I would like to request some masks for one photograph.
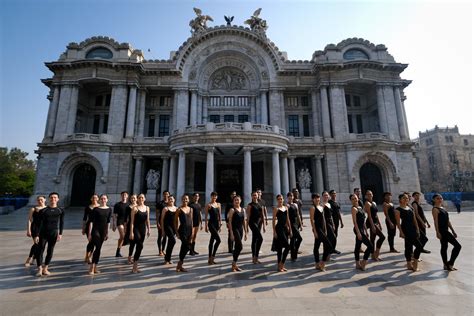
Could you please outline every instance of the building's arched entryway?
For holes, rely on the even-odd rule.
[[[368,190],[372,191],[374,195],[374,200],[377,204],[381,204],[383,201],[383,193],[384,191],[382,174],[381,170],[375,164],[371,163],[365,163],[360,169],[360,176],[361,188],[363,195]]]
[[[95,191],[96,171],[94,167],[86,163],[81,163],[75,170],[73,174],[70,205],[73,206],[84,206],[89,204],[90,198]]]

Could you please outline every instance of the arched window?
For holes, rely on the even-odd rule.
[[[359,49],[350,49],[344,53],[343,58],[346,60],[354,60],[358,59],[369,60],[369,56],[363,51]]]
[[[89,51],[86,56],[86,59],[111,59],[113,56],[112,52],[108,49],[103,47],[99,47]]]

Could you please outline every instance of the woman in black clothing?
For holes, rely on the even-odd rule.
[[[327,191],[323,191],[322,194],[322,204],[324,211],[325,222],[326,224],[327,238],[333,248],[336,243],[337,243],[337,240],[335,232],[335,227],[332,216],[332,208],[330,203],[329,202],[329,194]]]
[[[88,243],[86,247],[86,252],[84,260],[85,264],[86,263],[92,264],[92,254],[94,249],[94,245],[92,241],[89,241],[90,234],[89,236],[91,221],[91,214],[94,208],[98,207],[99,205],[98,200],[99,202],[99,197],[97,194],[93,194],[90,200],[92,202],[87,206],[85,207],[84,211],[82,229],[82,235],[86,235],[86,237],[88,241]]]
[[[49,193],[49,202],[48,206],[42,209],[38,217],[39,227],[40,227],[38,236],[34,240],[38,244],[36,256],[35,254],[38,269],[37,276],[48,275],[52,274],[48,271],[48,267],[51,261],[56,243],[61,240],[64,226],[64,210],[58,206],[59,198],[59,194],[55,192]],[[42,267],[43,259],[43,254],[47,243],[48,245],[47,254]]]
[[[35,207],[31,208],[29,214],[28,218],[27,231],[27,236],[33,239],[33,245],[31,246],[29,255],[24,264],[27,268],[32,263],[36,253],[37,253],[37,249],[38,245],[35,241],[35,239],[39,234],[40,211],[46,207],[45,203],[46,199],[44,196],[37,196],[37,204]]]
[[[275,245],[277,250],[277,264],[278,262],[277,271],[280,272],[286,272],[285,264],[286,258],[289,252],[290,248],[288,241],[288,234],[291,238],[292,234],[288,212],[287,207],[283,204],[284,200],[282,195],[278,194],[276,197],[277,201],[277,206],[273,208],[273,218],[272,222],[273,230],[273,237],[275,241]]]
[[[164,259],[166,264],[172,264],[171,257],[174,246],[176,242],[175,235],[176,234],[174,226],[174,219],[176,210],[176,206],[174,206],[175,200],[174,195],[169,195],[167,202],[167,206],[162,210],[161,219],[161,223],[162,235],[167,237],[167,245]]]
[[[292,192],[287,192],[287,202],[288,214],[290,222],[291,232],[292,230],[292,236],[290,240],[290,256],[292,261],[296,261],[299,249],[302,242],[302,238],[300,233],[303,229],[302,221],[300,216],[298,204],[294,202],[294,196]]]
[[[257,264],[261,263],[258,259],[259,254],[261,246],[263,242],[263,237],[260,231],[260,224],[263,228],[263,232],[265,233],[265,225],[262,225],[264,222],[264,216],[263,209],[258,200],[258,195],[256,191],[252,193],[252,202],[248,204],[246,212],[248,222],[246,223],[252,232],[251,251],[252,249],[252,260],[253,264]]]
[[[333,249],[333,247],[327,238],[327,232],[324,214],[324,210],[320,203],[320,194],[313,194],[312,197],[313,206],[310,209],[310,220],[314,237],[314,244],[313,253],[315,261],[315,268],[321,271],[325,271],[325,264],[329,259],[329,257]],[[320,261],[319,250],[321,243],[323,243],[323,254],[322,261]]]
[[[133,240],[136,248],[133,260],[133,264],[132,273],[137,273],[141,272],[138,268],[138,262],[142,251],[145,238],[150,236],[150,212],[149,207],[145,205],[145,194],[139,194],[137,198],[137,204],[132,210],[131,214],[130,235],[130,240]]]
[[[414,209],[416,217],[420,232],[420,238],[419,238],[422,245],[423,246],[422,253],[432,253],[428,250],[425,250],[424,247],[428,241],[427,235],[426,232],[426,228],[430,228],[431,227],[424,214],[423,208],[420,204],[420,198],[421,194],[419,192],[415,192],[412,194],[413,200],[411,204],[413,209]]]
[[[418,260],[420,257],[421,251],[423,247],[419,240],[419,227],[418,227],[414,211],[408,204],[409,202],[409,196],[406,194],[401,194],[399,197],[399,207],[397,207],[395,212],[396,222],[398,228],[400,232],[400,237],[404,239],[405,247],[405,252],[404,252],[408,270],[418,271]],[[413,253],[413,246],[415,246],[415,250]]]
[[[356,194],[351,194],[350,198],[352,205],[351,211],[354,228],[354,232],[356,236],[354,253],[356,265],[356,269],[365,270],[368,258],[373,251],[373,246],[368,237],[365,217],[366,217],[362,207],[359,206],[359,200]],[[366,244],[366,249],[364,253],[363,260],[360,260],[360,250],[362,244]]]
[[[179,239],[181,240],[181,246],[179,254],[179,261],[176,268],[176,272],[188,272],[183,266],[183,262],[187,253],[190,248],[191,237],[193,224],[193,212],[192,207],[188,206],[189,202],[189,195],[183,195],[182,200],[182,204],[177,210],[175,216],[175,230]]]
[[[199,200],[200,196],[199,193],[194,193],[193,196],[193,203],[190,204],[191,209],[192,207],[193,221],[191,238],[190,251],[190,255],[194,256],[199,254],[195,249],[196,238],[198,233],[198,231],[203,229],[202,223],[201,204],[200,205]]]
[[[123,191],[125,192],[121,192],[121,201],[114,205],[113,214],[113,222],[112,229],[115,233],[116,228],[119,233],[119,238],[117,242],[116,257],[122,257],[121,252],[121,248],[123,244],[125,237],[125,225],[126,209],[128,205],[128,192]]]
[[[126,209],[125,224],[125,236],[124,245],[128,244],[129,246],[128,260],[128,264],[133,264],[133,257],[132,259],[134,248],[135,250],[135,241],[130,239],[131,225],[131,214],[133,209],[137,204],[137,195],[133,194],[132,194],[129,199],[130,203],[127,207]]]
[[[229,229],[231,241],[234,243],[233,256],[232,268],[232,272],[237,272],[241,270],[237,265],[238,258],[243,247],[242,244],[242,235],[245,241],[247,240],[248,226],[243,224],[246,222],[245,217],[245,211],[240,207],[241,199],[240,195],[236,195],[233,199],[233,207],[229,210],[228,217]],[[256,196],[255,192],[251,197]]]
[[[378,217],[378,209],[376,204],[373,200],[373,194],[371,190],[367,190],[365,195],[366,199],[364,209],[367,214],[366,226],[370,228],[370,241],[375,247],[374,251],[372,255],[372,260],[379,261],[383,260],[378,256],[380,255],[381,247],[385,239],[385,236],[382,231],[382,227]],[[376,244],[375,241],[377,235],[379,237]]]
[[[387,229],[389,247],[391,253],[400,253],[394,246],[394,238],[396,234],[396,227],[395,210],[394,206],[392,202],[392,196],[390,192],[384,192],[383,195],[384,202],[383,205],[383,211],[385,215],[385,221]]]
[[[89,242],[92,242],[95,249],[94,250],[92,258],[92,262],[89,269],[89,274],[92,275],[100,273],[100,272],[97,268],[101,252],[101,248],[104,241],[108,239],[108,232],[111,218],[112,214],[112,209],[107,205],[108,199],[107,195],[102,194],[99,199],[99,206],[94,208],[90,214],[90,218],[91,224],[89,227]]]
[[[208,265],[215,264],[217,263],[214,260],[219,246],[221,242],[219,234],[221,230],[221,204],[217,202],[217,192],[211,192],[211,201],[206,205],[205,214],[205,231],[211,233],[208,250],[209,254]]]
[[[461,244],[456,240],[457,236],[449,219],[449,215],[447,211],[442,207],[443,199],[440,194],[435,194],[433,197],[433,207],[432,211],[436,233],[437,238],[441,241],[441,248],[440,252],[443,261],[444,269],[449,271],[453,271],[458,270],[454,267],[454,263],[461,250]],[[448,243],[452,244],[453,246],[450,259],[447,259],[447,255]],[[452,233],[448,232],[450,228]]]

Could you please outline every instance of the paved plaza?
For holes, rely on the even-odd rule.
[[[421,271],[416,273],[405,271],[403,254],[388,254],[388,244],[384,242],[381,262],[369,262],[367,272],[354,270],[353,256],[354,238],[350,216],[346,214],[343,219],[346,226],[340,232],[338,249],[343,252],[328,264],[326,273],[315,271],[312,252],[313,240],[307,217],[303,234],[302,253],[297,262],[287,261],[288,273],[276,273],[276,254],[270,251],[271,229],[265,233],[260,265],[251,264],[250,238],[245,242],[240,262],[243,272],[231,273],[231,256],[226,253],[227,232],[221,232],[222,242],[216,259],[217,265],[207,266],[207,244],[210,236],[203,231],[198,236],[197,246],[198,256],[187,256],[185,262],[188,273],[175,273],[175,266],[163,266],[163,258],[157,256],[155,226],[150,238],[146,240],[140,263],[142,274],[131,274],[131,266],[126,264],[126,258],[115,259],[114,255],[118,233],[109,232],[110,239],[104,243],[100,266],[101,274],[92,277],[87,274],[88,267],[83,262],[86,240],[80,230],[82,209],[67,209],[65,228],[62,241],[57,244],[51,266],[52,276],[37,278],[35,266],[27,268],[22,265],[31,246],[31,239],[25,236],[27,209],[23,209],[0,217],[0,237],[2,244],[0,275],[0,315],[107,314],[234,315],[244,314],[251,315],[352,315],[356,314],[401,315],[473,315],[474,286],[473,243],[474,209],[458,214],[451,212],[450,217],[463,248],[456,264],[460,271],[449,273],[443,270],[439,253],[440,245],[434,234],[434,228],[428,229],[429,242],[426,248],[433,252],[427,255],[422,254]],[[403,250],[402,239],[396,238],[396,249]],[[175,262],[180,245],[180,240],[175,246],[173,258]],[[432,222],[431,213],[427,212],[427,218]],[[129,251],[127,246],[122,253]]]

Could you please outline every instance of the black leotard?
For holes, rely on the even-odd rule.
[[[379,224],[379,219],[377,213],[378,213],[378,209],[375,203],[376,202],[369,202],[370,206],[370,209],[369,209],[372,220],[374,225]],[[367,217],[366,224],[369,228],[370,225],[370,223]]]
[[[174,226],[175,214],[177,212],[173,212],[169,210],[165,213],[164,218],[164,224],[165,228],[171,229],[173,233],[176,233],[175,230]]]
[[[250,212],[248,220],[249,221],[249,225],[252,224],[259,225],[260,222],[263,218],[263,210],[262,206],[258,203],[254,202],[252,202],[248,204],[250,207]]]
[[[324,211],[324,215],[326,223],[326,226],[329,227],[333,228],[334,226],[334,224],[332,216],[332,212],[331,207],[326,204],[323,207]]]
[[[137,211],[134,215],[133,232],[134,236],[134,240],[133,242],[136,248],[134,256],[134,260],[136,263],[139,259],[143,249],[143,245],[146,235],[146,224],[148,216],[148,211],[140,211],[137,205]]]
[[[87,237],[89,234],[89,229],[91,222],[91,214],[93,210],[94,209],[89,206],[86,206],[84,210],[83,221],[84,223],[85,221],[85,230]]]
[[[364,221],[365,223],[366,216],[362,208],[361,206],[357,207],[356,220],[357,226],[361,234],[365,234],[364,225]],[[356,234],[356,231],[354,227],[354,231]]]
[[[99,261],[101,250],[102,245],[108,233],[108,225],[110,222],[112,211],[111,207],[103,208],[99,207],[95,207],[90,214],[90,219],[92,224],[92,228],[91,235],[92,241],[95,248],[92,259],[92,263],[97,264]]]
[[[438,229],[441,234],[442,234],[449,231],[448,229],[449,227],[448,222],[449,224],[449,215],[447,211],[444,208],[440,207],[433,207],[437,209],[438,209]]]
[[[113,213],[116,214],[117,226],[123,225],[125,221],[126,213],[126,209],[128,205],[129,204],[119,201],[121,202],[116,203],[114,207]]]
[[[37,210],[36,207],[32,214],[32,220],[30,228],[31,234],[33,238],[39,236],[40,227],[41,217],[41,213],[40,215],[41,210]]]
[[[389,204],[389,207],[387,211],[388,215],[388,217],[392,223],[393,224],[395,225],[396,223],[395,213],[395,209],[392,203],[390,206]]]
[[[192,208],[192,227],[198,227],[201,221],[201,211],[202,209],[200,204],[198,203],[193,203],[189,206]]]
[[[219,215],[219,209],[218,207],[210,206],[208,210],[209,217],[208,224],[209,225],[211,225],[217,228],[219,227],[219,218],[218,213]]]
[[[314,221],[315,227],[317,231],[318,235],[325,232],[325,225],[324,210],[322,209],[320,209],[316,206],[314,206],[315,209],[314,214]]]
[[[234,207],[233,211],[234,210],[232,218],[232,230],[234,238],[234,241],[235,245],[233,251],[233,261],[237,263],[237,261],[242,249],[243,227],[243,225],[245,217],[245,211],[240,208],[238,212]]]
[[[179,219],[178,235],[179,235],[181,240],[188,240],[191,235],[193,221],[191,213],[186,214],[185,212],[181,210],[178,215]]]
[[[58,207],[52,208],[48,206],[48,207],[43,208],[38,216],[40,227],[40,235],[46,236],[47,235],[53,234],[57,235],[58,233],[62,235],[64,224],[64,210]]]
[[[401,226],[403,232],[406,238],[416,239],[416,233],[417,235],[416,226],[417,224],[414,215],[414,211],[411,207],[407,206],[407,209],[400,207],[395,208],[400,212]]]
[[[298,217],[298,206],[296,203],[292,203],[288,205],[288,214],[291,226],[293,226],[296,228],[298,228],[298,223],[299,223],[297,219]]]

